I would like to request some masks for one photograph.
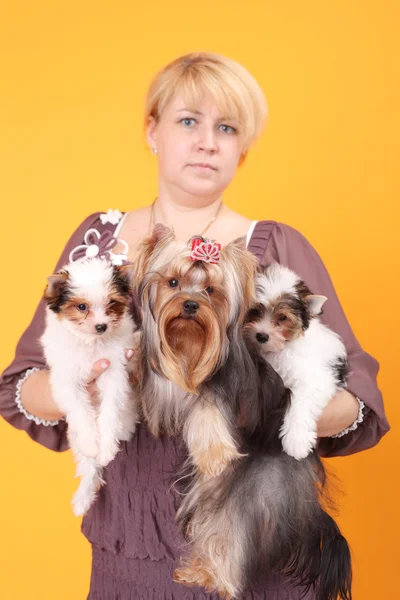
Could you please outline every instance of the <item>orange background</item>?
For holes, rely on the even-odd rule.
[[[228,205],[254,219],[279,219],[301,230],[316,247],[327,265],[348,316],[362,345],[381,361],[380,381],[392,430],[378,447],[355,456],[331,460],[345,488],[339,521],[353,548],[355,572],[354,600],[395,599],[398,586],[398,496],[399,490],[398,383],[394,376],[399,364],[397,325],[399,289],[398,181],[396,160],[399,155],[399,4],[395,1],[349,0],[297,2],[204,0],[197,4],[180,0],[143,2],[60,2],[39,0],[4,3],[0,16],[0,106],[1,289],[0,300],[1,337],[0,362],[2,368],[11,361],[16,342],[29,321],[49,274],[69,234],[88,213],[113,207],[125,211],[149,203],[156,194],[155,160],[146,148],[141,120],[145,90],[154,72],[171,59],[189,51],[203,49],[223,53],[243,63],[256,76],[265,91],[271,111],[267,131],[251,153],[225,198]],[[0,597],[9,600],[72,600],[86,598],[90,571],[90,549],[68,505],[77,483],[70,453],[59,455],[44,449],[0,420],[0,479],[2,486],[0,501]]]

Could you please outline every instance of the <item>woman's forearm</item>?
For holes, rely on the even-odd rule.
[[[64,416],[58,407],[53,398],[50,386],[48,369],[31,373],[24,382],[21,389],[21,403],[27,412],[44,420],[54,421],[60,419]]]
[[[42,370],[37,372],[32,373],[24,382],[21,389],[21,401],[24,408],[30,413],[42,419],[51,421],[58,420],[64,416],[53,399],[49,381],[49,370]],[[336,395],[328,404],[325,408],[318,422],[317,429],[318,437],[328,437],[339,433],[352,425],[357,418],[359,410],[359,405],[356,397],[345,389]]]
[[[338,434],[352,425],[357,418],[359,411],[359,404],[355,396],[345,389],[333,397],[325,408],[318,422],[317,427],[318,437],[327,437]]]

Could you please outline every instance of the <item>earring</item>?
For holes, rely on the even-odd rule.
[[[155,148],[152,148],[152,151],[155,156],[157,153],[157,148],[153,147]]]

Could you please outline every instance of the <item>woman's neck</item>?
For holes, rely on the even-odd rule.
[[[225,207],[221,206],[222,198],[218,198],[210,201],[206,204],[183,204],[175,199],[159,196],[155,201],[153,208],[153,213],[155,222],[161,222],[166,225],[172,226],[177,232],[183,230],[186,235],[186,230],[197,230],[197,232],[201,232],[208,226],[215,216],[219,217]]]
[[[158,185],[158,196],[152,207],[152,219],[151,228],[156,222],[160,222],[165,225],[173,227],[177,238],[186,240],[193,235],[200,234],[205,230],[205,235],[207,235],[215,216],[219,220],[226,207],[222,206],[222,195],[218,192],[210,195],[196,195],[178,187],[168,185],[168,183],[159,178]]]
[[[192,236],[204,233],[204,237],[215,239],[221,243],[226,244],[236,238],[246,234],[251,223],[249,219],[235,212],[223,204],[218,212],[221,198],[209,199],[207,204],[199,207],[183,203],[182,199],[166,198],[160,192],[160,196],[155,203],[130,212],[117,237],[126,241],[131,250],[146,236],[150,234],[154,223],[160,222],[173,228],[177,239],[187,242]],[[208,226],[218,210],[217,219]],[[117,253],[120,247],[113,251]]]

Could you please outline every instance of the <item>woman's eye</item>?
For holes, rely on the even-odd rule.
[[[195,123],[195,119],[191,118],[184,118],[179,121],[181,123],[186,127],[190,127]]]
[[[223,124],[220,126],[225,133],[233,134],[237,132],[237,131],[234,127],[227,125]]]
[[[172,288],[174,288],[178,287],[179,283],[180,282],[176,279],[171,279],[168,281],[168,285]]]
[[[180,120],[179,123],[183,124],[184,126],[191,129],[196,122],[196,119],[187,117]],[[231,126],[225,124],[221,124],[219,127],[224,133],[231,134],[235,134],[237,133],[237,129]]]
[[[212,294],[214,292],[214,288],[212,286],[208,286],[206,289],[206,291],[208,294]]]
[[[83,303],[82,303],[78,305],[77,304],[77,309],[82,312],[85,312],[87,309],[87,305]]]
[[[287,320],[287,316],[282,314],[278,316],[278,321],[282,322]]]

